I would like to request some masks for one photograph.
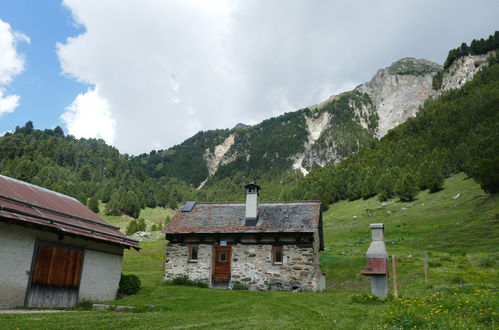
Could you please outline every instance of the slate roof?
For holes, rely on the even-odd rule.
[[[111,225],[97,215],[79,201],[71,197],[40,187],[5,176],[0,175],[0,221],[46,229],[57,233],[68,234],[130,248],[140,249],[138,241],[129,238],[119,231],[119,227]]]
[[[320,201],[306,201],[302,202],[287,202],[259,203],[259,210],[258,221],[255,226],[245,226],[245,203],[196,203],[190,212],[178,212],[165,228],[165,234],[206,233],[278,233],[297,232],[312,233],[318,230],[322,233],[321,213],[320,209],[321,205]]]

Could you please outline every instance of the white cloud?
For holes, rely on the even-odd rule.
[[[101,138],[110,144],[114,144],[115,132],[115,121],[111,115],[110,106],[107,100],[100,95],[98,88],[90,89],[85,93],[79,94],[70,106],[66,107],[66,111],[61,116],[62,121],[65,123],[69,134],[73,135],[78,138],[87,137]]]
[[[23,56],[16,51],[17,42],[22,41],[30,43],[29,37],[17,31],[13,31],[8,23],[0,19],[0,118],[3,114],[12,112],[19,106],[20,96],[16,95],[5,95],[6,92],[5,87],[12,82],[13,78],[24,70],[25,64]]]
[[[99,95],[108,102],[109,120],[115,120],[115,145],[122,151],[132,153],[148,152],[151,148],[166,148],[181,142],[199,130],[231,127],[239,122],[254,123],[271,116],[321,102],[330,96],[370,79],[378,69],[406,56],[424,57],[441,63],[449,50],[464,41],[486,36],[495,30],[499,7],[494,1],[484,1],[481,6],[469,6],[466,1],[403,1],[391,0],[346,2],[310,0],[269,1],[189,0],[154,1],[112,0],[65,0],[64,5],[71,9],[75,22],[85,27],[85,32],[57,46],[63,73],[81,82],[99,86]],[[454,17],[448,21],[441,17]]]
[[[19,105],[20,96],[16,95],[12,95],[4,96],[4,91],[1,87],[0,90],[0,116],[2,116],[2,114],[9,113],[13,112]]]

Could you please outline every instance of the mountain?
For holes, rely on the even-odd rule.
[[[499,57],[489,53],[486,66],[459,89],[451,89],[442,93],[438,98],[426,102],[420,109],[415,118],[410,118],[390,131],[377,142],[363,148],[357,153],[348,157],[336,166],[329,165],[312,171],[304,178],[295,184],[289,193],[293,198],[320,199],[327,205],[337,200],[367,198],[377,195],[381,201],[397,196],[404,201],[411,201],[418,190],[440,191],[445,176],[462,171],[479,183],[487,193],[499,193]],[[459,62],[468,62],[471,58],[464,58],[451,65],[459,66]]]
[[[351,91],[332,96],[322,103],[266,120],[254,126],[238,125],[232,129],[200,132],[182,143],[167,150],[161,150],[139,156],[134,159],[151,177],[175,176],[199,188],[222,179],[236,176],[237,173],[244,173],[244,177],[267,180],[271,177],[277,177],[290,170],[298,170],[305,175],[312,169],[330,164],[337,164],[346,157],[387,134],[388,131],[416,115],[422,105],[429,99],[437,97],[447,90],[460,87],[486,65],[486,55],[469,55],[455,61],[449,69],[444,71],[441,65],[423,59],[407,58],[400,59],[388,67],[379,70],[370,81],[360,85]],[[440,74],[443,81],[439,88],[434,88],[433,79]]]
[[[404,58],[377,72],[371,80],[350,91],[333,96],[320,104],[284,114],[251,126],[240,124],[233,128],[200,132],[172,148],[131,157],[97,139],[78,139],[65,135],[60,127],[50,130],[35,130],[31,121],[0,137],[0,173],[39,185],[77,198],[96,206],[96,198],[107,204],[105,213],[118,215],[123,213],[137,217],[143,207],[168,206],[172,208],[187,200],[221,201],[242,199],[241,186],[250,181],[257,180],[264,186],[261,200],[320,199],[327,203],[340,199],[366,198],[378,193],[382,197],[393,196],[396,182],[401,181],[409,194],[416,188],[438,190],[442,175],[463,171],[482,185],[485,191],[493,193],[499,191],[498,164],[499,146],[497,78],[498,58],[494,51],[499,48],[499,31],[492,36],[451,50],[443,67],[423,59]]]

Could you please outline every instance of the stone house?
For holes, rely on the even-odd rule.
[[[271,202],[259,203],[258,198],[260,187],[254,183],[246,185],[246,203],[203,203],[187,202],[173,218],[165,228],[166,238],[168,240],[164,279],[168,280],[186,275],[189,279],[207,283],[212,287],[223,287],[230,288],[236,283],[241,283],[253,290],[292,290],[315,291],[324,289],[325,279],[320,270],[319,253],[323,248],[323,237],[321,205],[320,201],[289,202]]]
[[[115,299],[119,284],[124,248],[139,248],[138,242],[127,237],[116,227],[109,224],[77,200],[68,196],[4,176],[0,175],[0,308],[31,307],[73,307],[78,301],[87,300],[99,301]]]

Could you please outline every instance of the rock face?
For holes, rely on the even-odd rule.
[[[208,170],[210,175],[214,175],[216,172],[220,164],[224,164],[230,162],[230,160],[224,159],[224,157],[230,148],[234,143],[235,134],[230,134],[222,144],[218,145],[214,148],[214,152],[210,152],[208,148],[206,151],[204,157],[207,163]]]
[[[442,67],[435,63],[422,59],[408,58],[404,58],[392,64],[390,67],[379,70],[370,82],[361,85],[355,89],[362,93],[367,93],[372,100],[378,115],[378,127],[374,135],[379,138],[383,136],[392,128],[404,122],[410,117],[414,117],[422,104],[431,96],[436,96],[436,92],[432,87],[432,78]]]
[[[301,171],[304,175],[308,174],[308,170],[304,166],[304,162],[306,156],[307,158],[306,167],[310,168],[314,162],[313,159],[311,162],[310,153],[312,147],[319,138],[323,133],[325,129],[329,126],[329,122],[331,119],[331,115],[329,112],[325,112],[320,115],[309,117],[305,116],[308,134],[308,139],[304,145],[304,152],[300,153],[295,156],[293,165],[293,169],[297,169]]]
[[[454,61],[445,73],[442,81],[442,85],[440,93],[448,90],[462,87],[465,83],[471,80],[474,76],[479,71],[488,64],[487,58],[490,53],[486,54],[480,55],[471,55],[462,57]]]
[[[235,134],[230,134],[225,140],[222,144],[215,146],[213,153],[207,148],[203,157],[206,161],[209,175],[210,176],[214,175],[217,171],[219,166],[222,165],[227,164],[231,162],[236,158],[232,157],[225,157],[230,148],[234,144]],[[199,185],[198,189],[202,188],[206,182],[208,178]]]

